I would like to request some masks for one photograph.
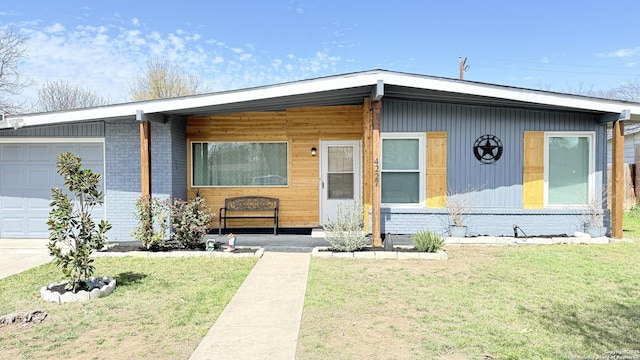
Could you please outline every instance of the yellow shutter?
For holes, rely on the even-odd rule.
[[[447,132],[427,132],[426,137],[426,204],[427,208],[442,208],[446,207],[447,182]]]
[[[523,171],[523,208],[528,209],[536,209],[544,207],[544,132],[540,131],[524,131],[524,138],[523,161],[524,162]]]

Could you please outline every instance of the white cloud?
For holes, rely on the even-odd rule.
[[[139,46],[146,44],[146,40],[140,37],[141,33],[139,30],[131,30],[129,31],[125,31],[124,34],[124,38],[127,43],[130,43],[134,45]]]
[[[49,26],[45,28],[45,32],[51,33],[55,33],[65,31],[65,28],[60,23],[56,23],[56,24]]]
[[[540,60],[541,63],[546,64],[550,63],[550,59],[547,57],[542,57]]]
[[[169,34],[169,41],[174,48],[178,50],[183,50],[185,46],[185,44],[184,39],[173,34]]]
[[[246,53],[241,55],[240,54],[239,60],[242,61],[247,61],[251,59],[252,59],[253,55],[251,54]]]
[[[261,51],[258,59],[255,51],[262,45],[251,42],[239,44],[229,42],[176,28],[169,32],[162,32],[142,26],[137,16],[127,21],[112,18],[99,22],[83,19],[76,23],[59,22],[45,25],[40,21],[21,21],[18,26],[28,37],[28,54],[23,67],[25,77],[33,81],[34,85],[25,90],[19,99],[35,99],[39,87],[47,80],[63,80],[83,86],[115,102],[128,101],[128,86],[131,80],[145,68],[148,58],[164,57],[188,71],[199,75],[216,91],[257,86],[301,79],[334,73],[343,59],[332,54],[331,47],[305,53],[269,55],[269,51]]]
[[[599,53],[598,55],[599,57],[614,58],[627,58],[634,57],[640,55],[640,47],[636,47],[634,48],[624,48],[616,50],[611,52],[605,53]]]

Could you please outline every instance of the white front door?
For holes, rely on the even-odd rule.
[[[326,224],[331,221],[335,220],[339,204],[345,205],[355,202],[361,203],[361,185],[362,181],[361,170],[361,146],[359,141],[321,141],[321,224]]]

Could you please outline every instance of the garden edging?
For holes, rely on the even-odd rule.
[[[366,251],[344,252],[334,252],[330,250],[330,247],[314,247],[311,253],[311,257],[336,258],[386,259],[398,259],[435,260],[448,260],[448,255],[442,250],[435,253],[421,252],[385,251]],[[410,246],[395,246],[399,248],[414,248]]]
[[[229,257],[235,258],[254,257],[261,258],[264,252],[264,248],[254,248],[257,250],[252,253],[237,253],[231,252],[209,251],[174,251],[162,252],[140,251],[118,252],[96,252],[92,253],[92,257],[122,257],[129,256],[133,257],[150,258],[177,257],[218,257],[222,258]]]

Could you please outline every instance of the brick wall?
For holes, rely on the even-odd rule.
[[[139,124],[135,122],[107,122],[105,125],[106,185],[107,218],[114,227],[108,232],[110,241],[124,241],[135,240],[129,235],[138,222],[134,217],[135,211],[135,202],[140,195],[141,188],[140,163],[140,141]],[[162,199],[186,197],[186,122],[178,117],[164,124],[158,123],[151,123],[151,140],[152,156],[151,160],[152,174],[152,193],[154,197]]]

